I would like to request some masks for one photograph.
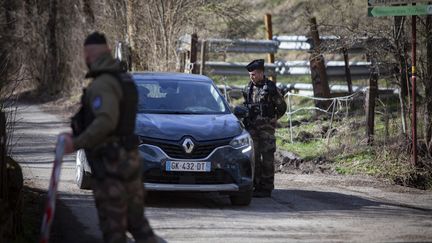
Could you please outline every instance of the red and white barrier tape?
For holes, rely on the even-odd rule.
[[[61,166],[63,158],[64,152],[64,146],[65,144],[63,136],[59,136],[56,146],[55,153],[55,159],[53,165],[52,173],[49,186],[48,194],[42,225],[41,232],[41,236],[40,243],[49,243],[49,237],[51,224],[53,220],[55,211],[55,204],[57,192],[58,184],[60,177]]]

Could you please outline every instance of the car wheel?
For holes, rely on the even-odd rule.
[[[230,200],[232,205],[241,206],[247,206],[250,204],[252,197],[252,189],[249,190],[230,195]]]
[[[76,159],[76,182],[79,188],[82,189],[90,189],[91,184],[90,179],[91,181],[90,174],[84,170],[84,163],[86,160],[85,154],[84,151],[80,150],[77,152]]]

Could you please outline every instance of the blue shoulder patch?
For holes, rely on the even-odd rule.
[[[102,98],[99,96],[98,96],[94,98],[92,102],[92,106],[94,110],[98,110],[102,105]]]

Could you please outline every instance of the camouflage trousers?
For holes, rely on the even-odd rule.
[[[115,243],[126,243],[126,231],[129,231],[134,237],[136,242],[157,242],[153,231],[144,215],[144,199],[145,195],[144,186],[141,179],[141,167],[137,150],[127,152],[122,148],[118,154],[118,159],[111,159],[103,158],[102,161],[94,161],[104,163],[108,175],[102,179],[93,178],[92,183],[92,187],[94,195],[99,218],[99,223],[103,234],[104,242]]]
[[[255,191],[272,191],[274,188],[274,153],[276,149],[275,129],[268,129],[262,130],[252,129],[248,131],[251,135],[254,143],[255,157],[255,164],[254,185]]]

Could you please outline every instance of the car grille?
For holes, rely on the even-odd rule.
[[[208,141],[201,141],[199,142],[192,139],[194,144],[194,148],[191,153],[186,153],[183,148],[182,143],[184,140],[184,138],[178,141],[166,140],[157,139],[144,137],[141,137],[141,142],[147,144],[153,145],[158,147],[162,149],[166,154],[172,158],[181,159],[199,159],[207,157],[213,150],[219,147],[229,145],[232,138]]]
[[[217,184],[234,183],[233,178],[225,171],[221,169],[217,169],[211,172],[171,172],[163,171],[157,168],[154,168],[147,171],[144,175],[144,182],[151,183],[156,183],[179,184]]]

